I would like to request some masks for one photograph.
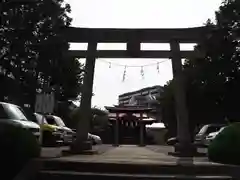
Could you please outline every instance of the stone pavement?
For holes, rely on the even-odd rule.
[[[134,145],[122,145],[118,147],[114,147],[110,145],[98,145],[93,147],[99,153],[92,155],[77,155],[61,154],[61,150],[67,150],[68,147],[48,148],[43,148],[42,155],[43,159],[39,159],[35,160],[38,168],[33,178],[31,179],[42,180],[62,180],[69,179],[67,180],[86,179],[98,179],[101,177],[105,179],[116,179],[120,180],[139,179],[154,179],[171,180],[175,179],[188,180],[201,180],[205,179],[220,180],[240,179],[239,174],[239,167],[235,166],[213,163],[208,161],[206,157],[186,158],[179,158],[168,155],[169,152],[174,150],[171,146],[152,146],[141,147]]]
[[[44,147],[42,148],[41,157],[44,158],[57,158],[62,157],[62,151],[67,150],[70,148],[67,146],[61,146],[59,147]],[[113,148],[115,148],[111,145],[95,145],[97,146],[93,146],[93,150],[95,150],[98,152],[98,156],[99,155],[106,152],[107,151]]]
[[[120,163],[149,164],[202,164],[209,165],[214,163],[209,162],[206,157],[184,158],[179,158],[168,155],[168,152],[173,151],[173,148],[170,146],[161,146],[153,145],[144,147],[140,147],[135,145],[122,145],[118,147],[114,147],[110,145],[99,145],[94,147],[98,152],[98,154],[90,155],[75,155],[61,156],[61,151],[67,149],[67,147],[56,148],[48,149],[43,150],[42,156],[46,158],[55,157],[56,160],[65,161],[83,162],[116,163]]]

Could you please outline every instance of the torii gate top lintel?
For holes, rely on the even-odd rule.
[[[118,43],[123,42],[128,42],[133,40],[137,40],[141,42],[158,43],[169,43],[169,40],[174,39],[179,41],[183,43],[195,43],[200,41],[202,37],[206,35],[211,29],[205,25],[201,27],[188,28],[166,29],[124,29],[102,28],[82,28],[72,27],[64,28],[63,31],[65,37],[68,42],[76,42],[74,43],[88,42],[94,40],[97,42],[114,42]]]
[[[140,43],[172,43],[172,41],[179,43],[199,43],[205,38],[208,33],[212,31],[212,28],[206,26],[202,26],[204,27],[169,29],[117,29],[95,28],[83,28],[69,27],[63,29],[63,34],[65,38],[68,42],[77,43],[127,43],[127,51],[113,50],[102,50],[95,53],[95,58],[172,58],[172,52],[160,50],[161,51],[140,51]],[[72,57],[84,58],[87,54],[85,50],[70,50],[67,54]],[[179,55],[183,58],[189,58],[199,56],[203,56],[192,51],[181,51]]]

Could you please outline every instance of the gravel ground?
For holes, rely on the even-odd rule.
[[[179,163],[183,162],[188,161],[188,163],[195,161],[198,162],[208,162],[208,159],[206,155],[207,153],[207,148],[198,148],[198,152],[202,154],[201,156],[192,158],[178,158]],[[169,146],[165,145],[167,146],[157,145],[149,145],[145,147],[155,152],[167,155],[167,157],[169,152],[174,152],[174,148],[173,146]]]
[[[105,144],[102,144],[104,145],[97,145],[93,146],[93,150],[97,150],[98,152],[98,154],[102,154],[110,150],[116,148],[114,147],[113,146],[108,144],[109,145]]]
[[[154,151],[154,152],[165,153],[163,154],[168,154],[168,152],[172,152],[174,151],[174,147],[173,146],[161,145],[149,145],[145,147],[147,148]],[[198,152],[201,153],[205,153],[206,155],[207,151],[207,148],[198,148]]]
[[[167,155],[169,152],[173,152],[174,150],[175,149],[171,146],[169,146],[165,145],[167,146],[163,145],[149,145],[145,147],[153,151],[158,153],[162,153]]]

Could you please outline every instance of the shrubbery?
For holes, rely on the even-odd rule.
[[[16,175],[24,166],[30,159],[37,157],[39,157],[40,153],[40,146],[35,136],[29,131],[20,127],[8,126],[4,126],[6,127],[1,127],[0,132],[0,145],[1,143],[0,157],[1,161],[0,162],[2,169],[3,174],[0,176],[5,177],[5,179],[10,179]]]
[[[208,156],[209,160],[216,162],[228,164],[231,164],[240,165],[240,123],[233,123],[233,124],[227,127],[221,132],[219,133],[210,145],[208,149]]]

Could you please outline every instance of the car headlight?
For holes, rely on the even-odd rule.
[[[54,128],[53,131],[54,132],[58,132],[58,129]]]
[[[64,132],[62,131],[61,130],[61,129],[54,128],[52,132],[55,134],[62,134]]]

